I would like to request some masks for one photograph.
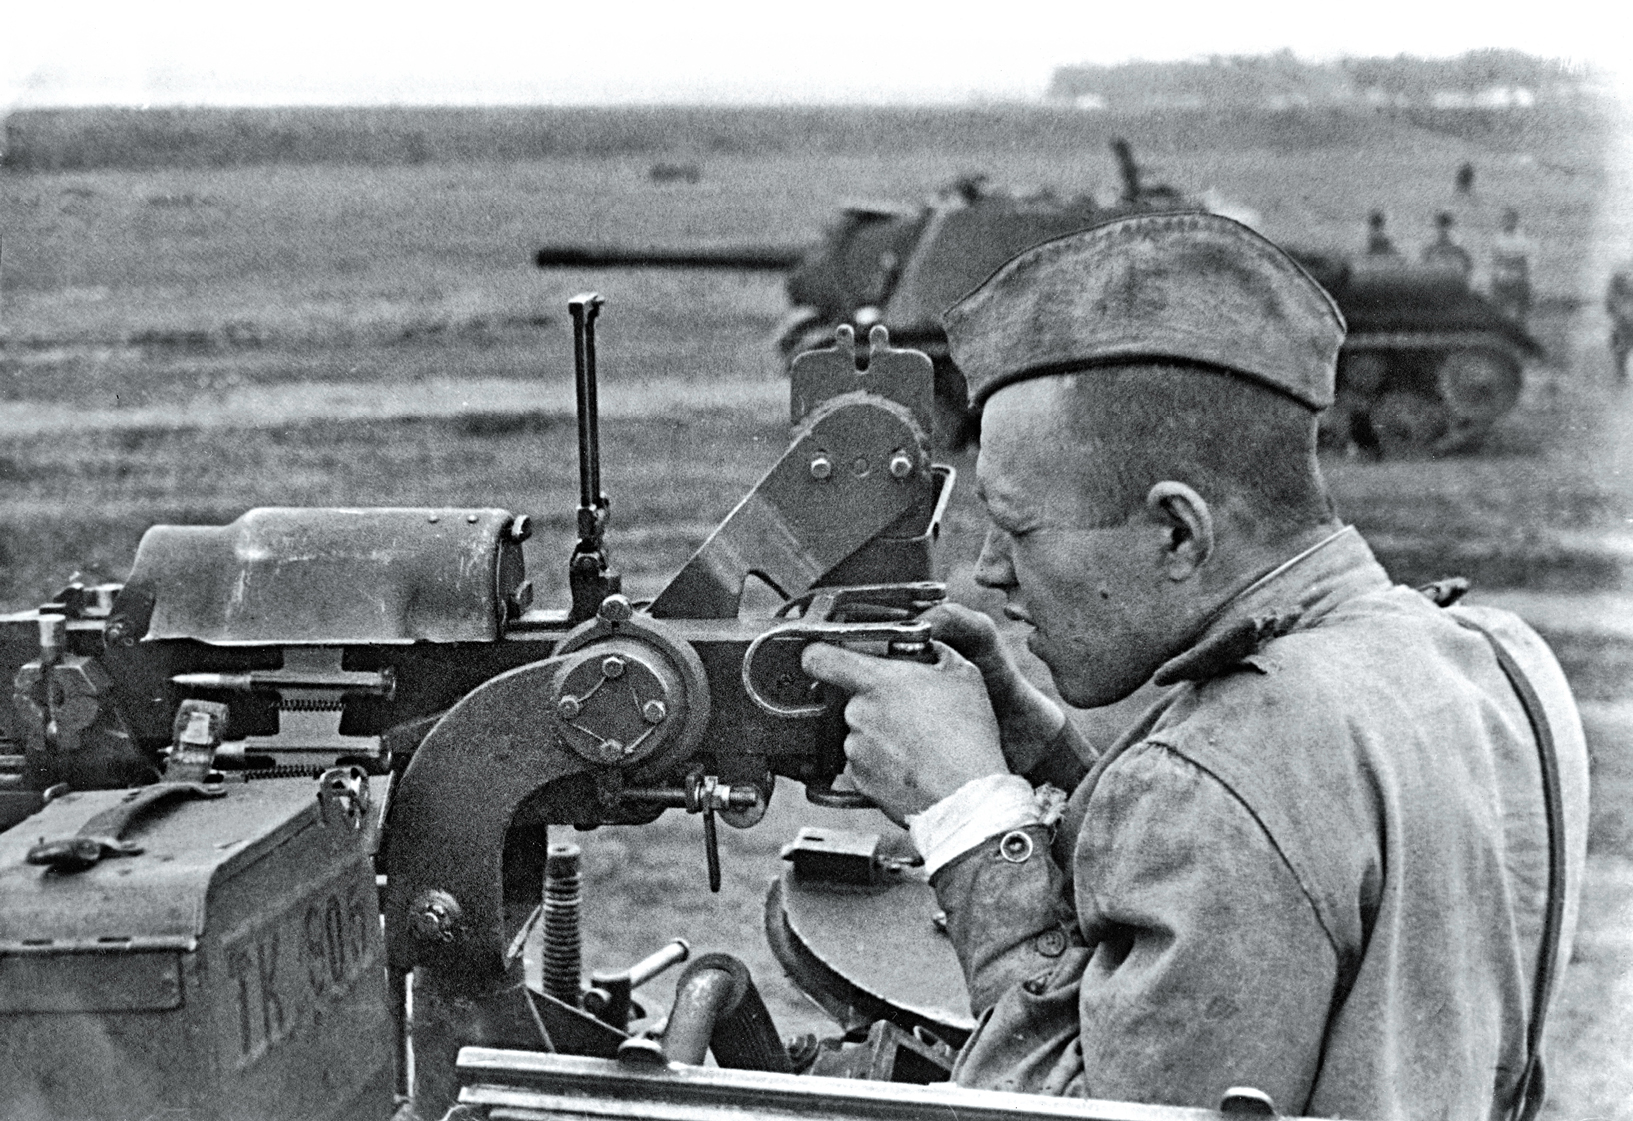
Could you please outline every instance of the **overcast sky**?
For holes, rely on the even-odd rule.
[[[1444,57],[1477,47],[1509,47],[1586,62],[1616,74],[1624,87],[1633,69],[1633,4],[1625,0],[1441,3],[1430,0],[1332,0],[1322,3],[1275,0],[1126,0],[1061,4],[999,0],[971,3],[695,0],[515,4],[498,0],[276,0],[68,0],[12,0],[0,22],[0,107],[65,104],[264,104],[720,102],[938,102],[1038,97],[1059,64],[1268,52],[1287,47],[1306,59],[1406,53]]]

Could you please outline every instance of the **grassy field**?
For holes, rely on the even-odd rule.
[[[784,310],[774,282],[732,275],[540,274],[529,266],[531,250],[542,242],[660,243],[814,240],[840,200],[859,197],[912,204],[958,174],[982,171],[1009,185],[1116,195],[1116,176],[1105,143],[1126,134],[1156,179],[1255,212],[1271,237],[1311,247],[1358,247],[1368,210],[1387,208],[1397,238],[1408,250],[1429,239],[1434,210],[1456,209],[1471,247],[1480,250],[1504,206],[1518,206],[1538,244],[1536,283],[1545,296],[1578,297],[1602,284],[1577,248],[1605,182],[1597,117],[1490,143],[1369,114],[1305,119],[1284,113],[1231,122],[1202,114],[1116,118],[1041,111],[974,123],[957,139],[958,117],[877,121],[856,136],[821,134],[803,145],[798,115],[752,152],[700,152],[701,183],[653,183],[646,173],[660,150],[530,160],[41,172],[0,176],[0,326],[5,368],[0,397],[113,403],[259,381],[322,378],[398,381],[436,375],[513,373],[536,364],[531,336],[564,322],[563,300],[577,286],[593,282],[613,294],[627,374],[710,378],[766,367],[758,347],[710,345],[723,323],[757,340]],[[1452,172],[1467,159],[1479,168],[1475,198],[1455,198]],[[895,137],[913,141],[904,154],[889,146]]]
[[[615,503],[608,544],[633,593],[652,594],[785,446],[784,385],[766,339],[785,309],[777,280],[728,274],[534,270],[530,252],[546,240],[650,244],[813,239],[840,198],[915,201],[958,173],[983,170],[1009,183],[1114,193],[1114,170],[1103,145],[1113,126],[1130,137],[1155,177],[1254,210],[1270,235],[1307,246],[1355,246],[1369,208],[1386,207],[1404,245],[1426,239],[1434,209],[1457,205],[1476,249],[1505,205],[1519,206],[1538,245],[1537,284],[1558,308],[1596,299],[1602,278],[1606,202],[1629,184],[1607,159],[1601,122],[1496,133],[1377,117],[1225,121],[1204,115],[1076,123],[1064,149],[1059,123],[973,127],[960,143],[945,138],[958,122],[932,118],[903,155],[872,132],[842,142],[793,113],[752,151],[707,145],[695,121],[664,154],[701,160],[701,183],[652,183],[650,148],[459,163],[433,146],[423,162],[71,170],[0,174],[0,606],[33,604],[73,573],[119,579],[144,528],[156,522],[222,522],[255,505],[499,505],[531,514],[541,528],[526,548],[541,604],[562,603],[576,489],[566,297],[588,287],[609,295],[601,332],[604,476]],[[1341,512],[1377,540],[1396,542],[1401,578],[1430,577],[1469,557],[1494,594],[1585,595],[1571,602],[1613,630],[1628,604],[1620,572],[1554,563],[1576,541],[1625,541],[1632,516],[1628,401],[1608,381],[1597,318],[1551,320],[1553,362],[1529,372],[1526,396],[1481,456],[1385,463],[1333,457],[1326,464]],[[820,1026],[759,945],[760,897],[796,824],[846,821],[806,806],[790,783],[760,829],[725,832],[726,892],[707,894],[697,821],[673,813],[652,827],[585,835],[593,925],[585,954],[597,965],[620,964],[683,932],[701,949],[728,947],[750,960],[784,1029]],[[1633,744],[1633,690],[1612,672],[1581,677],[1595,741],[1594,865],[1577,958],[1554,1026],[1556,1118],[1622,1117],[1633,1088]],[[969,578],[982,527],[967,451],[954,460],[964,478],[942,540],[954,594],[984,604]],[[1478,166],[1478,197],[1458,203],[1451,174],[1466,159]]]

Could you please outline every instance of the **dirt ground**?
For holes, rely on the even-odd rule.
[[[635,595],[654,593],[785,446],[785,389],[765,341],[785,308],[775,279],[647,271],[538,273],[527,261],[541,241],[803,240],[814,236],[836,199],[861,195],[910,201],[972,165],[1020,182],[1111,187],[1102,152],[918,152],[908,161],[786,154],[710,158],[701,184],[652,184],[637,157],[510,165],[80,173],[0,177],[6,273],[0,295],[0,605],[23,608],[77,572],[119,579],[144,528],[156,522],[223,522],[254,505],[499,505],[531,514],[540,526],[527,556],[541,604],[561,603],[576,487],[565,298],[586,287],[609,295],[602,336],[605,477],[615,503],[609,544]],[[1255,210],[1268,233],[1304,244],[1354,246],[1371,206],[1389,206],[1403,242],[1427,236],[1429,214],[1451,200],[1451,171],[1465,158],[1479,162],[1483,194],[1468,204],[1465,226],[1477,241],[1502,205],[1520,205],[1539,244],[1538,285],[1560,311],[1546,325],[1553,359],[1529,372],[1526,396],[1481,455],[1382,463],[1336,456],[1324,461],[1341,511],[1371,537],[1402,580],[1470,570],[1487,599],[1519,608],[1555,642],[1583,700],[1594,756],[1594,839],[1580,934],[1552,1027],[1551,1118],[1633,1118],[1633,583],[1633,401],[1609,376],[1597,301],[1609,252],[1632,245],[1633,152],[1552,137],[1487,143],[1373,121],[1356,148],[1178,149],[1158,126],[1140,138],[1158,176]],[[625,964],[676,934],[748,960],[783,1031],[826,1030],[826,1022],[781,976],[760,937],[762,899],[782,845],[802,823],[890,829],[881,817],[817,810],[787,783],[760,827],[724,832],[725,890],[707,892],[698,821],[673,812],[652,826],[579,835],[588,859],[586,960],[598,967]],[[942,546],[954,595],[983,604],[968,576],[982,528],[967,452],[954,460],[966,482],[949,513]]]

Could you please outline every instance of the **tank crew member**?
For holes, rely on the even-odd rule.
[[[1628,373],[1628,358],[1633,349],[1633,261],[1613,273],[1607,286],[1605,301],[1606,310],[1611,319],[1611,335],[1610,342],[1614,366],[1618,379],[1626,380]]]
[[[1219,215],[1130,216],[1041,245],[1013,259],[945,314],[953,356],[985,411],[978,483],[991,520],[976,579],[1001,593],[1069,705],[1106,706],[1153,680],[1162,698],[1086,769],[1064,712],[1022,677],[987,617],[955,605],[936,609],[936,665],[878,660],[820,644],[804,654],[809,673],[849,690],[847,752],[855,784],[913,831],[963,967],[979,1027],[958,1058],[955,1079],[979,1087],[1216,1107],[1227,1087],[1255,1085],[1286,1112],[1376,1118],[1498,1116],[1524,1093],[1534,1033],[1569,953],[1585,851],[1587,767],[1579,720],[1561,670],[1539,638],[1513,615],[1489,608],[1447,608],[1389,579],[1357,532],[1335,517],[1315,457],[1316,412],[1331,403],[1343,321],[1327,294],[1271,243]],[[1034,786],[1044,780],[1073,791],[1057,821]],[[1479,624],[1523,675],[1524,700]],[[1545,799],[1544,772],[1562,775],[1557,799]]]
[[[1442,211],[1436,215],[1437,236],[1435,241],[1425,247],[1421,255],[1422,263],[1438,268],[1457,271],[1466,278],[1472,270],[1472,260],[1468,252],[1454,240],[1452,231],[1455,223],[1454,216],[1450,212]]]
[[[1519,214],[1515,208],[1506,208],[1502,216],[1500,230],[1492,245],[1489,296],[1499,310],[1523,326],[1531,306],[1532,296],[1529,274],[1531,243],[1521,228]]]
[[[1466,197],[1474,194],[1475,180],[1475,168],[1472,162],[1466,161],[1459,166],[1455,176],[1454,184],[1457,195]]]
[[[1369,214],[1366,253],[1371,256],[1398,256],[1398,251],[1385,229],[1386,219],[1384,211],[1375,209]]]

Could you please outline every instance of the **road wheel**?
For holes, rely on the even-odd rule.
[[[1358,418],[1364,418],[1366,413],[1366,400],[1341,388],[1336,395],[1333,405],[1318,414],[1318,447],[1336,451],[1346,451],[1359,442],[1356,437],[1356,425]]]
[[[1468,349],[1451,352],[1442,360],[1435,374],[1438,390],[1458,428],[1483,432],[1514,407],[1519,398],[1522,384],[1522,373],[1518,363],[1498,350]]]
[[[1390,370],[1389,359],[1382,353],[1357,353],[1344,355],[1341,360],[1337,379],[1339,395],[1347,394],[1361,400],[1370,399],[1378,395],[1382,389]]]
[[[1369,409],[1368,422],[1379,453],[1388,459],[1431,451],[1452,427],[1449,411],[1443,403],[1422,394],[1401,390],[1393,390],[1382,395]]]

